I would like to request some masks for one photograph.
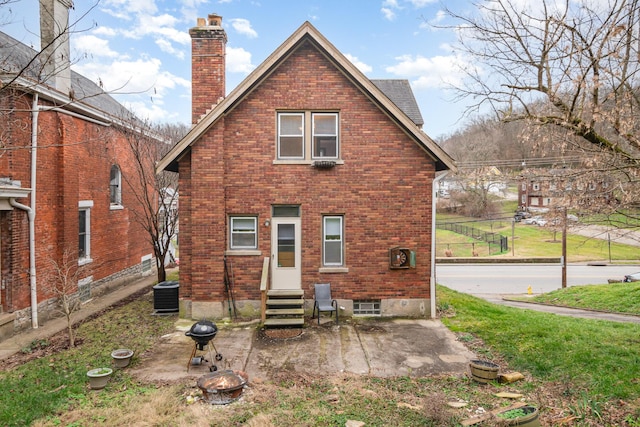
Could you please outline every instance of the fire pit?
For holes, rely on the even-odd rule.
[[[192,325],[189,331],[185,332],[185,335],[191,337],[194,342],[194,347],[191,353],[187,367],[187,372],[195,358],[197,351],[206,351],[208,348],[209,356],[211,358],[211,347],[216,352],[215,360],[219,361],[222,360],[222,356],[211,342],[216,335],[218,330],[214,322],[203,319]],[[217,367],[212,363],[209,371],[216,371]]]
[[[197,385],[203,393],[204,400],[212,404],[228,404],[238,399],[242,394],[244,386],[247,382],[245,378],[231,370],[227,370],[217,372],[200,377],[197,381]]]

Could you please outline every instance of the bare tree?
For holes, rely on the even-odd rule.
[[[148,124],[139,122],[124,129],[135,172],[130,175],[124,174],[122,178],[135,198],[135,203],[131,208],[134,216],[134,220],[144,228],[153,247],[156,262],[158,283],[166,280],[166,264],[171,256],[170,250],[173,239],[177,236],[178,228],[178,179],[177,174],[169,172],[155,174],[155,163],[186,133],[187,129],[185,125],[164,125],[153,128]]]
[[[80,308],[81,302],[79,297],[78,280],[80,269],[78,266],[77,255],[72,251],[66,250],[60,260],[50,258],[49,263],[52,271],[44,281],[47,285],[47,289],[55,296],[59,310],[64,316],[66,320],[68,341],[70,347],[75,347],[75,333],[73,329],[73,314]],[[86,275],[86,266],[83,271]]]
[[[523,121],[528,125],[521,137],[534,143],[547,139],[557,147],[571,147],[581,150],[585,169],[616,177],[615,207],[630,207],[639,200],[640,162],[640,115],[638,111],[640,107],[640,13],[639,0],[612,0],[605,2],[592,0],[523,2],[514,0],[487,0],[475,3],[475,13],[465,14],[448,9],[448,16],[456,21],[455,29],[459,32],[459,49],[472,60],[475,66],[466,70],[467,79],[464,86],[458,88],[462,97],[474,100],[468,111],[484,111],[488,106],[502,122]]]

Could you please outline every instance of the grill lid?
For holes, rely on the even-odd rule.
[[[185,333],[187,336],[200,337],[210,337],[215,336],[218,330],[216,326],[213,322],[203,319],[198,322],[193,324],[189,331]]]

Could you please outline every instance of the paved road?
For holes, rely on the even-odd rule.
[[[436,264],[436,279],[438,283],[457,291],[476,295],[526,294],[530,285],[534,294],[545,293],[562,288],[562,267],[558,264]],[[606,284],[609,279],[622,279],[624,275],[640,271],[640,265],[619,265],[593,266],[572,264],[567,267],[567,286],[594,284]]]

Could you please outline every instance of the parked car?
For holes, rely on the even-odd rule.
[[[640,272],[636,272],[638,273],[628,274],[630,275],[625,275],[624,278],[623,282],[633,282],[640,281]]]
[[[533,217],[527,218],[523,220],[523,224],[534,225],[543,226],[547,224],[547,220],[540,216],[535,216]]]
[[[530,216],[532,215],[528,212],[524,211],[517,211],[514,216],[514,221],[516,222],[520,222],[524,219],[532,217]]]

